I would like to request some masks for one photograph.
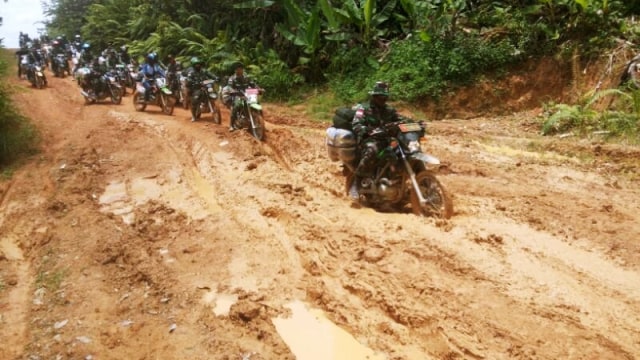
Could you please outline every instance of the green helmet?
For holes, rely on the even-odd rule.
[[[374,86],[372,90],[368,94],[374,96],[376,95],[389,96],[389,88],[388,84],[384,82],[378,81]]]
[[[202,61],[197,57],[192,57],[190,61],[193,67],[194,66],[197,64],[198,64],[202,65]]]

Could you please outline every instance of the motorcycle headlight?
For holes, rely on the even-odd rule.
[[[411,153],[420,152],[421,150],[421,145],[419,141],[418,140],[414,140],[409,142],[407,147],[410,154]]]

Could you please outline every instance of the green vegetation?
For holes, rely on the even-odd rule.
[[[172,53],[184,62],[195,55],[207,60],[211,70],[223,76],[231,74],[230,64],[238,60],[247,63],[249,71],[267,91],[266,98],[282,100],[300,100],[302,92],[317,88],[327,89],[339,102],[348,103],[361,100],[375,80],[385,80],[391,83],[395,99],[412,102],[436,99],[460,86],[473,83],[476,79],[497,77],[520,62],[541,56],[560,55],[567,59],[578,51],[583,62],[592,61],[624,40],[629,43],[640,43],[640,24],[633,19],[640,14],[639,2],[619,0],[350,0],[223,0],[212,2],[204,0],[179,1],[159,0],[47,0],[45,4],[49,34],[71,37],[78,32],[97,49],[129,43],[133,55],[140,57],[150,51],[157,51],[162,59]],[[599,114],[590,112],[588,103],[555,107],[556,116],[547,120],[544,133],[584,126],[589,129],[628,129],[637,115],[627,107],[621,107],[613,113]]]
[[[605,138],[618,139],[637,144],[640,131],[640,89],[629,89],[625,91],[618,89],[608,89],[591,94],[574,105],[562,104],[549,105],[547,110],[550,115],[542,122],[542,135],[548,135],[571,132],[581,136],[589,136],[596,134]],[[610,104],[609,109],[602,111],[596,110],[594,105],[603,100]]]
[[[0,160],[1,178],[9,177],[11,173],[7,166],[18,159],[22,155],[32,152],[34,149],[34,143],[37,137],[34,127],[17,110],[13,104],[10,97],[11,93],[11,88],[5,78],[9,76],[8,71],[9,61],[13,61],[12,55],[0,45],[0,78],[4,78],[0,83]]]

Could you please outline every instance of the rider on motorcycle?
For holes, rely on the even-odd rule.
[[[164,71],[157,62],[157,54],[153,52],[148,54],[146,58],[146,62],[142,64],[140,71],[140,75],[138,75],[142,77],[142,84],[145,90],[144,99],[145,102],[149,101],[151,93],[152,85],[156,77],[165,77],[165,73]]]
[[[386,103],[389,96],[389,87],[387,83],[378,81],[369,93],[371,97],[370,101],[355,106],[356,112],[352,122],[354,132],[356,136],[358,149],[360,154],[360,160],[355,171],[355,178],[348,193],[353,200],[358,200],[359,196],[358,191],[358,184],[363,177],[371,176],[374,169],[374,162],[376,155],[383,146],[379,140],[368,136],[371,130],[392,122],[400,121],[402,117],[398,115],[395,109]]]
[[[95,97],[100,79],[100,77],[104,75],[107,70],[105,66],[101,61],[99,57],[96,57],[89,66],[91,71],[85,76],[83,85],[81,84],[84,91],[91,97]]]
[[[234,98],[233,94],[236,92],[243,92],[250,87],[258,87],[254,81],[244,74],[244,65],[240,62],[235,63],[235,73],[230,77],[229,77],[227,85],[222,90],[222,97],[224,105],[231,110],[230,123],[229,131],[233,131],[236,129],[235,122],[237,118],[237,113],[239,109],[234,105]]]
[[[128,65],[129,64],[131,63],[131,58],[128,52],[128,48],[127,45],[124,45],[120,47],[120,50],[118,54],[120,62]]]
[[[66,53],[64,48],[60,42],[59,40],[54,40],[52,43],[51,51],[50,56],[50,61],[53,73],[55,73],[57,70],[58,63],[55,61],[56,56],[60,54],[65,55],[65,60],[66,58]],[[69,71],[68,67],[68,63],[64,70]]]
[[[213,74],[203,67],[203,63],[198,57],[193,57],[190,61],[192,66],[190,70],[187,75],[188,95],[189,96],[195,95],[200,96],[207,96],[207,94],[199,94],[200,86],[204,80],[211,79],[218,79],[216,75]],[[191,110],[192,116],[191,120],[192,122],[196,120],[196,107],[191,105]]]

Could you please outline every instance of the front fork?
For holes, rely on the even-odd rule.
[[[405,155],[403,150],[400,147],[400,152],[402,160],[409,175],[412,185],[421,205],[426,205],[427,201],[424,197],[420,189],[420,187],[416,179],[416,175],[411,166]]]

